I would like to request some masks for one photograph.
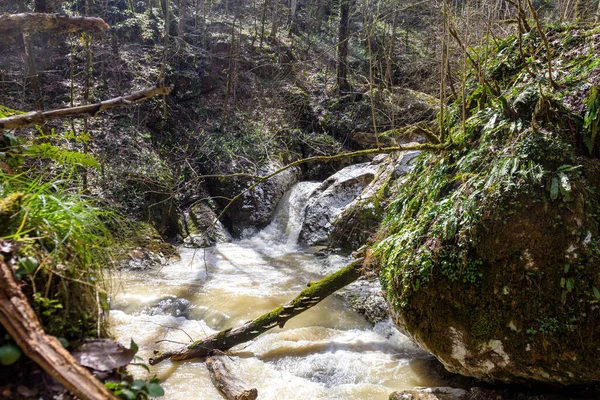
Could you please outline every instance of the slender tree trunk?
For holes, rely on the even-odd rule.
[[[289,34],[290,36],[295,33],[297,33],[296,21],[295,17],[296,17],[297,4],[297,0],[291,0],[290,5],[290,23]]]
[[[447,69],[448,49],[448,42],[447,38],[448,26],[448,11],[447,0],[444,0],[443,7],[443,26],[441,38],[442,42],[441,48],[442,48],[441,60],[440,89],[440,115],[439,119],[440,131],[440,141],[444,144],[446,137],[446,120],[445,116],[446,110],[445,108],[446,104],[446,89],[447,77],[446,73]]]
[[[349,26],[350,2],[353,0],[340,0],[340,16],[338,40],[338,54],[337,77],[338,89],[340,94],[351,91],[351,87],[348,78],[348,69],[347,62],[349,50]]]
[[[34,11],[37,13],[48,13],[46,0],[35,0],[34,3]]]
[[[320,32],[324,9],[324,0],[317,0],[317,6],[315,16],[315,33],[316,33]]]
[[[278,12],[279,6],[279,0],[272,0],[272,6],[271,15],[272,21],[270,36],[273,40],[276,40],[277,36],[279,20],[279,16]]]
[[[184,40],[185,30],[185,22],[187,18],[187,0],[179,0],[179,14],[178,35],[180,39]]]

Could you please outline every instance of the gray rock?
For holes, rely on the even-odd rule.
[[[352,309],[361,314],[371,323],[375,324],[385,319],[388,315],[388,305],[381,293],[381,287],[378,280],[374,277],[363,279],[357,281],[336,293],[336,296],[340,298],[345,302],[350,305]]]
[[[189,312],[191,307],[191,303],[187,299],[181,298],[172,297],[168,297],[160,300],[156,305],[150,307],[147,314],[154,315],[169,315],[175,317],[184,317],[188,318]]]
[[[119,267],[120,269],[139,270],[147,270],[156,268],[166,264],[168,259],[161,253],[157,253],[145,248],[139,247],[129,252],[129,259],[121,261]]]
[[[407,390],[400,392],[395,392],[390,395],[389,399],[392,400],[466,400],[469,393],[466,390],[462,389],[447,387],[440,387],[418,388],[418,387],[411,390]]]
[[[402,152],[398,155],[379,155],[372,160],[371,165],[376,166],[377,170],[376,176],[365,188],[334,220],[330,231],[329,244],[337,247],[341,247],[347,250],[354,250],[365,244],[376,231],[383,218],[385,209],[388,203],[389,191],[392,182],[408,173],[411,167],[410,161],[420,153],[420,151]]]
[[[268,225],[271,221],[275,210],[279,201],[291,186],[298,181],[301,172],[299,168],[291,168],[276,175],[272,178],[243,194],[228,210],[226,214],[231,226],[231,232],[236,236],[247,236]],[[232,198],[247,189],[250,185],[247,179],[241,180],[234,179],[225,181],[211,181],[211,191],[214,195]],[[273,160],[270,164],[259,170],[257,174],[263,176],[280,169],[284,165],[278,160]]]
[[[327,243],[329,232],[334,221],[344,210],[364,189],[375,177],[378,167],[370,163],[362,163],[347,167],[334,174],[323,182],[313,193],[307,204],[304,220],[299,238],[300,242],[313,246]]]

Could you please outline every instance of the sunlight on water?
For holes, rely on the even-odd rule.
[[[323,276],[323,267],[313,255],[296,245],[304,205],[308,196],[319,184],[303,182],[296,185],[282,200],[273,223],[253,237],[204,249],[181,249],[181,260],[154,271],[124,271],[115,276],[117,293],[112,300],[111,322],[117,339],[128,346],[131,337],[139,344],[141,357],[148,359],[154,350],[168,350],[254,318],[293,298],[308,282]],[[234,373],[258,390],[260,399],[387,399],[391,391],[429,384],[428,378],[420,375],[411,368],[410,360],[425,357],[423,353],[393,327],[389,320],[372,327],[362,316],[346,308],[336,297],[330,297],[310,310],[290,320],[283,329],[276,328],[253,341],[233,349],[232,356],[224,361]],[[211,382],[204,364],[194,361],[175,363],[166,361],[146,372],[141,368],[131,367],[133,373],[140,378],[156,376],[163,381],[167,399],[221,399]]]

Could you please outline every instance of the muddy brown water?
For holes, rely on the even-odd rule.
[[[115,295],[111,300],[111,324],[117,339],[127,346],[132,338],[140,347],[139,356],[148,359],[154,350],[162,351],[174,348],[252,319],[291,299],[309,282],[325,275],[324,264],[309,251],[296,244],[304,205],[308,196],[317,184],[304,182],[297,185],[281,200],[273,224],[249,238],[204,249],[181,249],[181,260],[152,271],[121,271],[114,278]],[[237,347],[225,361],[233,373],[258,389],[259,399],[386,399],[391,392],[416,386],[435,386],[440,384],[420,366],[427,355],[396,330],[389,320],[372,325],[332,295],[320,304],[289,321],[283,329],[276,328],[253,341]],[[220,395],[213,386],[204,365],[197,361],[177,362],[165,361],[146,372],[142,367],[130,367],[136,378],[159,377],[166,392],[164,399],[220,399]]]

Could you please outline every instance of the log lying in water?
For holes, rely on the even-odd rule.
[[[247,388],[246,384],[238,378],[234,377],[219,357],[211,357],[206,359],[206,366],[210,374],[211,379],[214,385],[224,396],[227,400],[256,400],[258,393],[256,388]]]
[[[19,286],[10,267],[0,260],[0,323],[11,336],[24,353],[41,367],[53,378],[63,385],[74,395],[83,400],[100,400],[117,399],[104,385],[95,378],[70,355],[55,337],[46,335],[40,323]]]
[[[340,270],[316,282],[309,283],[308,287],[301,292],[298,296],[289,302],[263,315],[236,328],[230,328],[213,335],[203,340],[197,341],[176,351],[167,352],[149,359],[149,364],[154,365],[166,359],[178,361],[209,356],[217,352],[228,350],[237,345],[251,340],[263,333],[277,326],[282,328],[289,319],[312,307],[333,293],[353,282],[361,276],[363,257],[352,262]]]

